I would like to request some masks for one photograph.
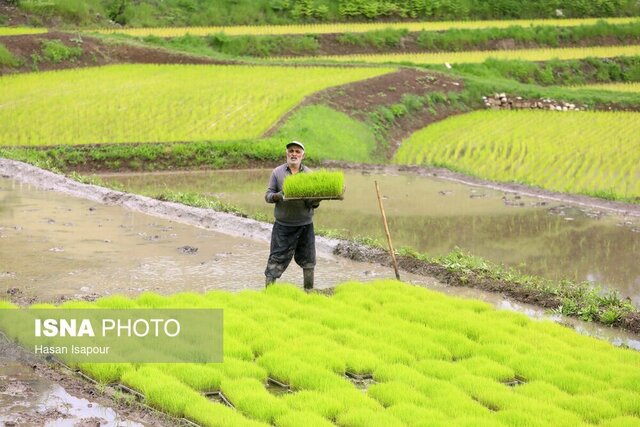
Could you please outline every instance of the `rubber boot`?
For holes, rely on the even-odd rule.
[[[276,279],[272,277],[267,275],[266,277],[265,275],[265,287],[267,287],[275,282]]]
[[[312,268],[305,268],[304,270],[303,268],[303,273],[304,289],[307,291],[313,289],[314,283],[314,269]]]

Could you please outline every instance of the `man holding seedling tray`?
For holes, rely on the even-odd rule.
[[[266,203],[275,203],[274,215],[275,221],[272,231],[270,252],[265,273],[267,286],[275,282],[284,272],[293,258],[303,270],[304,286],[305,290],[313,289],[314,281],[314,269],[316,262],[315,237],[312,218],[314,213],[314,209],[318,207],[320,202],[316,199],[306,199],[286,200],[283,190],[284,182],[286,177],[300,173],[308,173],[312,171],[301,163],[305,154],[304,144],[297,141],[291,141],[286,146],[286,163],[277,167],[272,171],[265,197]]]

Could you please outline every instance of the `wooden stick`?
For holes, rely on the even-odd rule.
[[[395,272],[396,279],[400,281],[400,277],[396,258],[391,239],[386,217],[381,197],[379,187],[377,181],[374,181],[375,183],[376,190],[378,202],[381,211],[384,227],[389,248]]]

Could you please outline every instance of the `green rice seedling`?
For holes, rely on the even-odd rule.
[[[251,361],[254,359],[254,355],[249,346],[239,341],[232,336],[234,335],[226,334],[223,339],[223,347],[224,357],[232,357],[238,359],[247,361]]]
[[[557,387],[544,381],[538,380],[531,381],[515,388],[515,393],[519,394],[548,403],[552,403],[558,400],[569,397],[567,393],[561,390]]]
[[[265,291],[266,296],[276,296],[286,298],[295,301],[299,302],[305,299],[309,295],[305,293],[298,287],[293,285],[287,284],[275,284],[275,286],[269,286]]]
[[[241,379],[226,379],[222,381],[221,389],[224,394],[240,412],[255,419],[273,424],[277,418],[289,412],[286,404],[268,392],[265,388],[263,383],[253,378],[243,378]]]
[[[618,413],[612,404],[609,403],[592,395],[575,395],[560,400],[555,403],[560,407],[564,408],[574,413],[580,417],[586,422],[593,424],[597,424],[608,419],[614,418]]]
[[[84,301],[73,300],[71,301],[66,301],[57,307],[57,308],[66,309],[93,309],[97,307],[92,302]]]
[[[446,388],[443,392],[431,398],[430,408],[443,413],[450,418],[471,417],[487,417],[491,412],[486,406],[473,399],[467,394],[456,387],[451,386]]]
[[[119,382],[123,374],[127,372],[135,369],[133,365],[129,363],[82,363],[78,365],[81,371],[101,384],[107,384]]]
[[[302,390],[282,396],[283,401],[291,408],[298,411],[311,411],[327,419],[335,419],[341,411],[345,408],[343,403],[339,400],[339,394],[335,393],[331,394],[314,390]]]
[[[498,344],[488,343],[486,344],[482,344],[478,352],[478,356],[483,356],[488,358],[503,365],[506,365],[508,361],[514,358],[518,355],[517,351],[511,346],[506,344]]]
[[[393,381],[380,383],[371,385],[367,390],[367,394],[378,401],[383,407],[388,407],[402,403],[409,403],[421,406],[427,406],[429,399],[424,396],[421,392],[403,382]]]
[[[453,360],[458,360],[468,358],[478,351],[479,345],[473,341],[470,340],[465,336],[461,334],[450,331],[448,332],[437,332],[434,336],[434,341],[447,349],[451,353]]]
[[[598,424],[601,427],[640,427],[640,419],[636,417],[630,416],[623,416],[619,417],[613,418]]]
[[[170,302],[172,308],[209,308],[210,306],[207,301],[202,294],[194,292],[183,292],[176,294],[169,297]]]
[[[511,368],[502,364],[493,361],[485,357],[477,356],[473,356],[473,357],[459,361],[459,365],[463,366],[469,373],[480,376],[492,379],[500,382],[512,379],[515,377],[515,371]]]
[[[407,425],[411,427],[446,427],[451,425],[452,421],[451,419],[440,412],[424,406],[420,406],[409,403],[401,403],[387,408],[387,412]]]
[[[283,190],[286,198],[315,197],[339,197],[343,195],[344,181],[344,174],[340,171],[335,172],[323,170],[319,170],[312,173],[301,173],[287,176],[284,181]]]
[[[290,349],[289,353],[296,358],[319,368],[325,369],[341,375],[345,372],[347,367],[340,346],[328,340],[320,340],[316,338],[304,337],[304,333],[310,329],[301,329],[300,333],[303,338],[296,341],[296,346]]]
[[[363,349],[353,350],[349,349],[345,349],[343,354],[344,354],[347,371],[356,374],[369,374],[376,371],[377,367],[382,363],[376,355]]]
[[[321,416],[313,412],[307,411],[291,411],[277,418],[274,424],[278,427],[297,427],[302,425],[312,427],[332,427],[336,425]]]
[[[640,418],[640,401],[637,394],[627,390],[615,389],[612,388],[600,391],[593,394],[593,396],[614,406],[620,413],[633,416]]]
[[[573,395],[593,392],[604,388],[608,385],[603,381],[599,381],[579,372],[569,371],[565,369],[556,369],[555,371],[547,372],[543,379],[566,392]]]
[[[144,366],[137,370],[132,370],[124,372],[122,376],[122,382],[127,385],[136,389],[143,393],[147,402],[152,406],[172,415],[180,417],[184,415],[184,408],[191,402],[197,400],[201,396],[193,390],[176,379],[163,373],[159,370],[155,368]]]
[[[516,410],[507,409],[507,410],[498,411],[493,417],[497,422],[505,425],[516,426],[539,427],[548,427],[548,422],[536,415],[527,413],[520,412]]]
[[[127,309],[138,308],[134,300],[122,295],[112,295],[110,296],[102,297],[98,299],[95,303],[95,307],[103,308],[108,309]]]
[[[170,299],[166,297],[149,291],[144,291],[135,301],[136,305],[141,308],[146,308],[144,307],[153,308],[167,308],[170,304]]]
[[[206,366],[221,373],[224,377],[232,379],[247,378],[251,378],[261,382],[266,382],[268,375],[267,371],[262,367],[254,363],[230,357],[225,357],[223,363],[208,363]]]
[[[206,427],[226,427],[230,426],[239,427],[267,427],[269,424],[249,419],[244,416],[239,412],[233,409],[218,403],[209,401],[200,395],[200,398],[190,402],[185,406],[184,413],[185,418]]]
[[[451,381],[458,386],[466,393],[474,399],[494,412],[512,406],[514,401],[522,398],[515,394],[512,388],[491,379],[474,375],[467,375],[456,378]]]
[[[390,414],[385,412],[375,411],[365,408],[354,407],[340,414],[337,419],[337,424],[346,427],[403,427],[404,423]]]
[[[172,363],[160,365],[160,368],[166,373],[176,378],[193,389],[202,392],[208,392],[219,391],[221,383],[223,377],[220,371],[212,369],[206,365],[187,363]]]
[[[9,301],[4,300],[0,299],[0,309],[15,309],[19,307]],[[40,308],[44,308],[46,307],[42,307]],[[49,308],[51,307],[47,307],[45,308]]]
[[[345,388],[341,387],[336,389],[328,390],[326,394],[338,397],[343,407],[342,412],[346,411],[351,408],[363,408],[371,411],[378,412],[384,409],[378,401],[370,397],[350,384],[350,387]]]

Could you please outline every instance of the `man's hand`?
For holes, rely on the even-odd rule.
[[[275,203],[279,202],[283,200],[283,194],[281,193],[274,193],[272,197],[272,201]]]
[[[320,200],[314,199],[307,199],[309,200],[305,200],[305,204],[308,208],[312,208],[314,209],[318,208],[320,204]]]

